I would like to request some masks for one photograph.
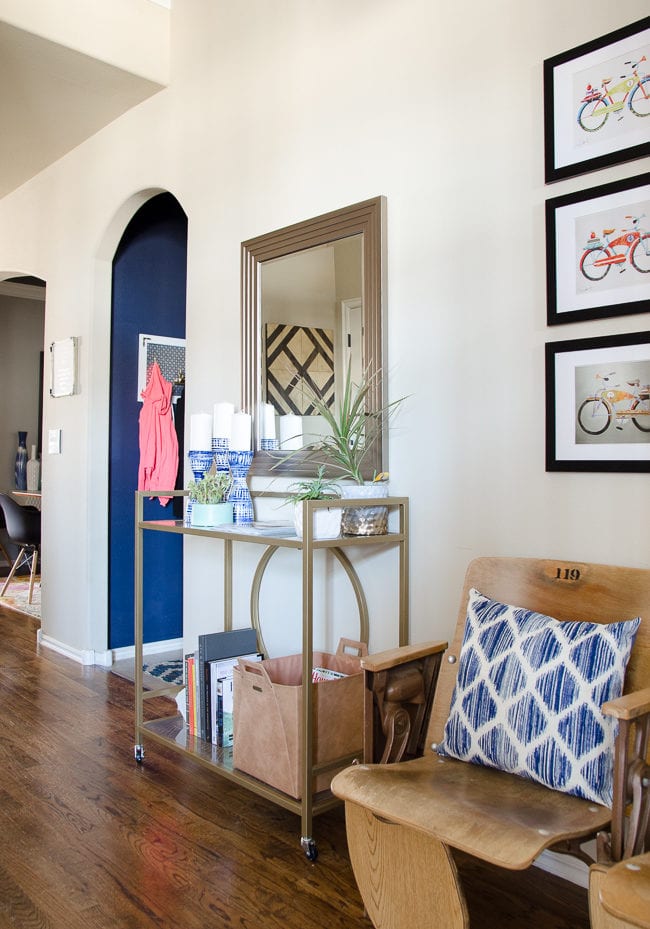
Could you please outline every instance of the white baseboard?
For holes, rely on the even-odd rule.
[[[113,661],[112,652],[111,650],[104,650],[106,651],[99,652],[95,651],[93,664],[99,666],[107,668],[111,667]]]
[[[578,859],[568,855],[564,855],[549,851],[545,851],[533,862],[534,866],[587,889],[589,872],[586,864]]]
[[[180,651],[182,654],[183,646],[183,638],[146,643],[143,644],[143,655],[158,654],[167,652]],[[135,646],[127,646],[112,650],[108,653],[112,655],[112,662],[127,659],[133,659],[135,656]]]
[[[44,647],[63,655],[83,665],[93,665],[110,668],[115,660],[134,658],[135,654],[135,646],[129,646],[113,650],[96,651],[91,649],[82,650],[74,648],[45,634],[39,629],[37,633],[37,643],[38,647]],[[155,654],[174,651],[182,651],[183,645],[183,638],[168,640],[159,642],[147,643],[143,646],[143,654]]]
[[[37,646],[47,648],[73,660],[83,665],[95,665],[95,650],[82,650],[74,648],[51,637],[43,633],[40,628],[37,632]]]

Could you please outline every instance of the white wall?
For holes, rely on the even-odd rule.
[[[30,0],[29,4],[21,0],[0,0],[0,21],[60,45],[77,51],[153,81],[165,84],[169,76],[169,13],[149,0],[111,0],[110,5],[101,0]]]
[[[650,486],[646,475],[546,473],[544,467],[544,343],[549,340],[648,329],[647,315],[567,325],[553,332],[545,324],[544,199],[648,170],[639,162],[544,187],[542,60],[646,15],[646,0],[630,0],[622,14],[607,0],[593,0],[586,18],[583,5],[556,0],[535,4],[512,0],[450,4],[421,0],[282,0],[278,3],[189,0],[172,8],[172,82],[168,89],[146,101],[0,203],[0,270],[18,268],[48,280],[46,342],[73,334],[81,337],[81,394],[46,404],[45,427],[63,428],[63,455],[45,461],[44,633],[82,652],[105,648],[106,474],[110,258],[125,223],[148,189],[169,189],[189,216],[187,330],[188,410],[206,408],[217,399],[240,395],[239,245],[245,239],[382,193],[388,204],[387,341],[390,397],[411,395],[390,438],[391,488],[412,498],[412,641],[450,634],[465,564],[477,553],[536,555],[650,566],[647,525]],[[386,593],[392,555],[365,556],[360,569],[370,588],[373,649],[393,644],[394,602]],[[272,567],[278,577],[267,593],[267,621],[284,648],[295,627],[275,603],[299,568],[285,558]],[[187,544],[187,581],[210,568],[213,576],[214,551],[191,539]],[[328,586],[328,596],[344,624],[348,594]],[[248,550],[237,555],[237,571],[247,577],[252,561]],[[237,594],[238,621],[246,621],[247,596]],[[203,620],[195,609],[188,611],[188,632]],[[188,589],[188,607],[198,606]]]
[[[336,304],[334,250],[329,247],[320,247],[264,263],[261,270],[261,287],[263,311],[263,325],[269,322],[334,329]]]

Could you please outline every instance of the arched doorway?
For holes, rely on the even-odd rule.
[[[134,492],[137,486],[139,455],[139,430],[138,369],[139,337],[143,332],[174,339],[184,339],[187,249],[187,218],[177,200],[168,192],[153,197],[139,209],[126,227],[113,258],[112,276],[109,465],[109,549],[108,583],[109,649],[133,645],[134,556]],[[166,642],[182,636],[182,538],[151,532],[145,552],[146,565],[145,610],[144,620],[145,642]],[[164,511],[156,500],[146,501],[145,518],[171,518],[171,504]],[[176,409],[176,423],[182,463],[182,402]]]

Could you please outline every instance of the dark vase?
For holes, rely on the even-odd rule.
[[[27,469],[27,462],[28,458],[26,445],[27,431],[18,431],[18,447],[15,462],[15,485],[17,490],[26,491],[27,487],[27,479],[26,475]]]

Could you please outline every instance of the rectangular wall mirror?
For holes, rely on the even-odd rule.
[[[242,242],[242,408],[253,416],[254,459],[251,474],[313,474],[314,464],[303,449],[326,428],[310,402],[315,393],[333,407],[340,396],[348,366],[356,383],[364,373],[372,379],[368,410],[382,408],[382,292],[385,198],[378,197]],[[366,456],[367,477],[382,470],[383,436]],[[272,438],[277,439],[278,450],[268,449]],[[291,459],[283,461],[291,450]]]

